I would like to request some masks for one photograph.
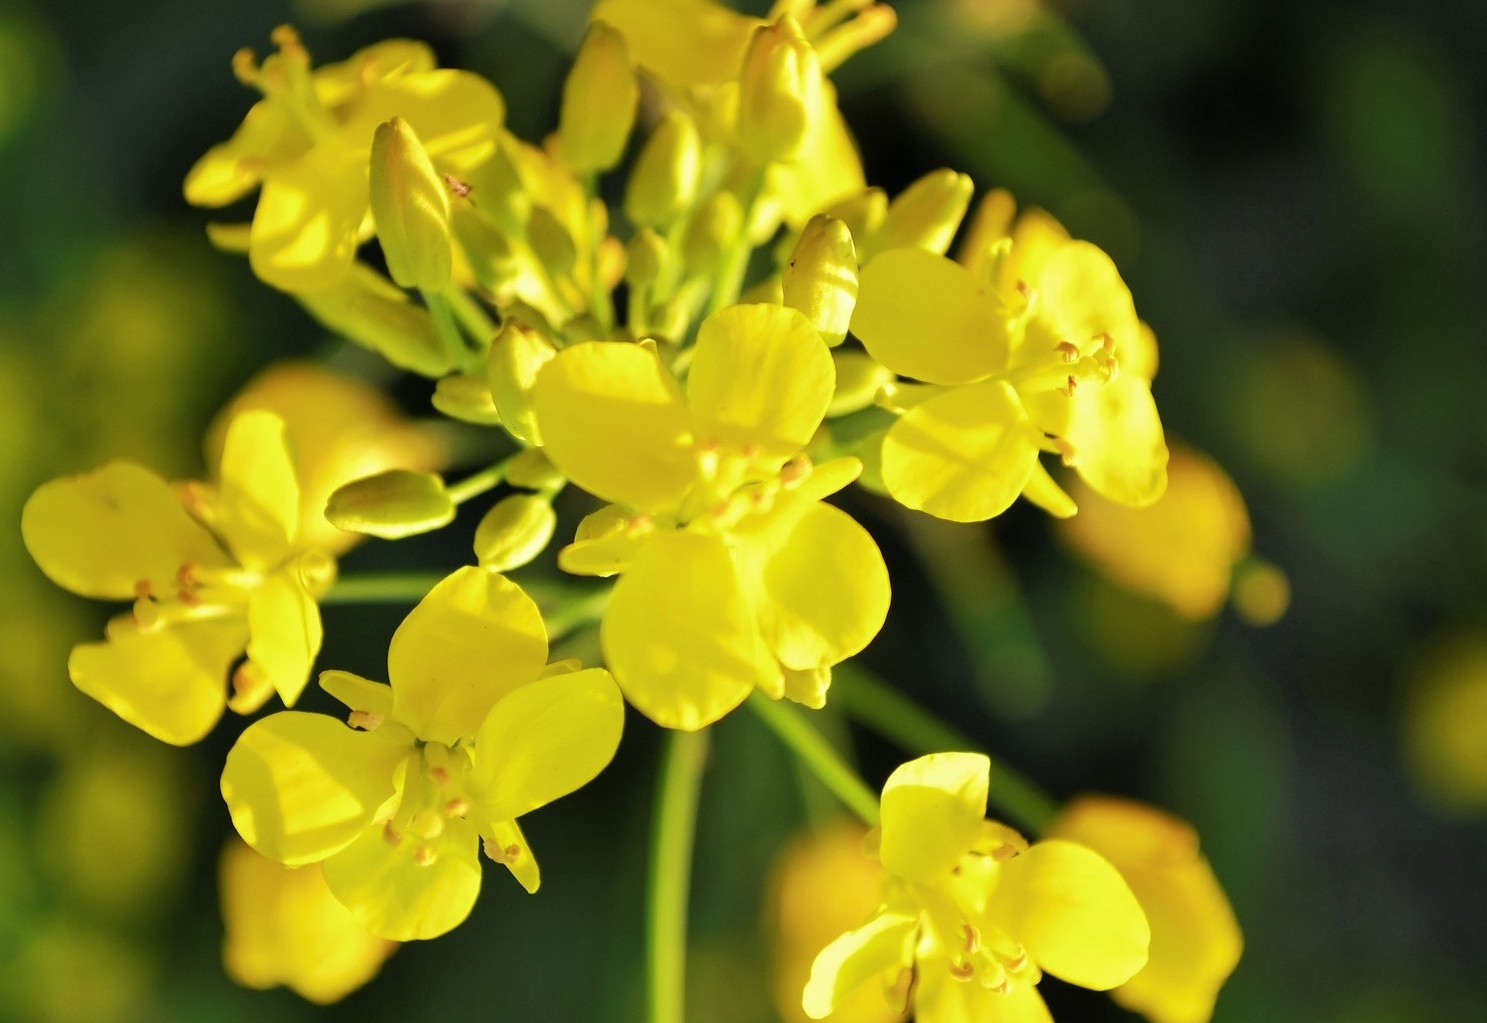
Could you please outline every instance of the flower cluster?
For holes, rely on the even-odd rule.
[[[276,692],[291,706],[309,679],[322,643],[317,601],[334,598],[335,560],[360,534],[395,539],[450,526],[459,507],[503,486],[474,533],[475,560],[426,588],[389,643],[386,684],[328,669],[318,679],[348,716],[282,710],[248,725],[227,755],[220,786],[238,834],[297,880],[234,865],[230,875],[317,906],[304,919],[324,922],[325,891],[378,940],[318,973],[233,940],[231,956],[250,983],[291,982],[312,997],[333,997],[375,969],[390,942],[437,937],[467,918],[481,885],[480,849],[535,893],[540,875],[517,818],[589,783],[615,756],[627,703],[664,730],[702,731],[751,698],[824,708],[835,667],[870,645],[890,611],[886,561],[844,492],[857,480],[906,507],[958,522],[993,518],[1022,496],[1063,518],[1077,509],[1040,456],[1053,453],[1098,495],[1134,508],[1155,502],[1166,485],[1167,447],[1151,390],[1156,346],[1109,256],[1034,209],[1014,219],[1011,197],[991,191],[968,226],[957,262],[946,256],[972,200],[967,176],[937,170],[892,199],[867,185],[828,72],[894,28],[890,9],[858,0],[784,0],[762,20],[704,0],[600,0],[564,87],[556,132],[536,145],[506,130],[502,96],[475,73],[437,67],[427,46],[395,39],[318,68],[291,28],[275,30],[276,53],[234,58],[236,76],[261,94],[234,135],[199,159],[184,183],[191,204],[224,208],[258,193],[248,221],[211,226],[210,237],[333,332],[434,383],[431,404],[485,461],[457,481],[435,473],[437,459],[390,442],[328,471],[313,453],[368,418],[333,399],[329,382],[232,407],[211,481],[173,485],[128,461],[41,486],[25,509],[25,543],[52,580],[83,595],[135,603],[70,661],[72,681],[132,723],[171,743],[198,741],[227,706],[249,714]],[[1036,986],[1043,971],[1098,990],[1127,983],[1147,963],[1148,919],[1120,873],[1087,845],[1061,838],[1032,843],[986,817],[989,761],[978,754],[940,753],[904,765],[887,781],[875,854],[885,874],[878,913],[820,953],[803,999],[811,1017],[827,1016],[847,991],[877,976],[925,1021],[1046,1018]],[[556,621],[513,579],[558,537],[561,571],[606,580],[597,600],[555,608],[564,629],[594,625],[604,668],[547,659]],[[232,896],[234,930],[299,949],[292,908],[244,922],[250,899]],[[618,210],[602,200],[599,178],[621,167],[633,151]]]

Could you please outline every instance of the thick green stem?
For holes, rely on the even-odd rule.
[[[443,578],[443,574],[424,572],[401,572],[352,575],[339,578],[327,593],[318,599],[321,605],[379,603],[417,603]]]
[[[749,707],[829,790],[869,826],[877,826],[879,813],[879,798],[806,718],[801,710],[782,701],[776,701],[757,691],[748,698]]]
[[[648,1023],[685,1023],[685,978],[689,890],[698,798],[709,745],[709,733],[673,731],[667,734],[655,806],[648,887],[647,948]]]
[[[954,751],[981,751],[980,744],[939,719],[881,679],[855,664],[837,665],[833,673],[832,702],[849,716],[910,752],[917,754]],[[1058,803],[1028,778],[992,757],[989,803],[1011,821],[1034,833],[1043,833],[1058,813]]]

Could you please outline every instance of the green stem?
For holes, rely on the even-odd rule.
[[[451,366],[462,367],[466,361],[466,347],[447,298],[442,292],[424,289],[421,293]]]
[[[497,486],[504,480],[511,458],[508,457],[472,474],[459,482],[446,485],[446,491],[451,501],[457,505],[487,492]]]
[[[766,167],[759,167],[754,173],[741,199],[741,206],[743,213],[739,236],[729,250],[717,276],[717,281],[705,313],[709,315],[735,302],[741,292],[750,256],[753,251],[749,236],[749,230],[756,202],[763,187]]]
[[[479,340],[478,349],[481,353],[486,350],[499,328],[479,302],[461,288],[452,285],[442,293],[452,314],[470,338]]]
[[[399,573],[370,573],[338,578],[329,591],[319,598],[320,605],[380,603],[417,603],[445,576],[437,573],[421,572],[403,572]]]
[[[699,792],[709,744],[707,732],[668,732],[657,792],[648,883],[647,962],[649,1023],[685,1023],[685,979],[688,907],[691,864]]]
[[[750,708],[824,785],[869,826],[877,826],[879,813],[879,798],[806,718],[801,710],[756,691],[747,699]]]
[[[912,701],[883,680],[855,664],[845,663],[833,668],[832,702],[851,717],[910,752],[917,754],[952,751],[983,751],[978,743]],[[1037,785],[992,756],[989,802],[1011,821],[1034,833],[1043,833],[1058,813],[1058,803]]]

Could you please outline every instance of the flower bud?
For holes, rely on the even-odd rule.
[[[624,196],[625,213],[634,224],[662,229],[670,225],[690,207],[695,198],[701,167],[701,144],[696,124],[681,111],[672,111],[660,122],[643,147],[630,176]]]
[[[569,167],[579,174],[608,170],[620,160],[635,117],[639,94],[635,73],[623,37],[608,25],[597,21],[591,24],[564,85],[559,124],[562,159]]]
[[[843,221],[818,214],[808,222],[781,276],[783,304],[803,312],[830,347],[838,345],[844,341],[858,293],[858,263],[851,233]]]
[[[566,479],[551,462],[541,448],[525,448],[511,457],[507,463],[506,481],[513,486],[536,491],[556,491],[566,483]]]
[[[541,441],[531,403],[530,392],[538,372],[557,353],[551,343],[539,332],[508,319],[492,343],[488,358],[488,381],[493,402],[503,424],[513,436],[531,445],[540,445]]]
[[[489,510],[478,525],[474,540],[474,549],[481,566],[495,572],[507,572],[529,564],[547,545],[555,532],[556,516],[548,500],[533,494],[514,494],[499,501]]]
[[[370,206],[391,278],[401,287],[438,291],[449,284],[451,271],[450,208],[448,189],[411,127],[402,118],[396,117],[376,127],[372,143],[370,169]]]
[[[455,507],[440,477],[433,474],[394,469],[354,481],[341,487],[331,495],[325,513],[327,520],[340,529],[387,539],[396,539],[431,531],[447,524],[454,519]]]
[[[646,288],[658,279],[668,257],[668,248],[665,240],[649,227],[639,229],[628,246],[626,281],[633,287]]]
[[[794,161],[802,150],[824,101],[824,78],[815,54],[794,18],[787,15],[756,30],[747,49],[740,75],[736,135],[738,147],[758,163]]]
[[[689,224],[684,241],[684,257],[687,277],[709,276],[717,269],[725,253],[733,244],[743,229],[743,212],[737,196],[727,191],[720,191],[700,208]]]
[[[493,403],[487,381],[483,375],[457,373],[440,379],[431,400],[437,410],[451,418],[480,425],[500,425],[500,417]]]
[[[872,406],[885,386],[893,382],[894,374],[865,353],[853,350],[837,350],[832,353],[836,374],[836,383],[833,397],[826,414],[827,418],[843,416]]]
[[[395,366],[428,377],[440,377],[453,369],[449,353],[439,336],[428,311],[410,302],[406,294],[382,276],[364,265],[354,263],[349,274],[329,289],[295,294],[295,298],[318,321],[330,331],[380,354]]]
[[[895,248],[920,248],[942,255],[946,252],[969,206],[974,187],[968,176],[947,168],[925,174],[892,200],[882,223],[862,246],[861,257],[864,266],[880,253]]]

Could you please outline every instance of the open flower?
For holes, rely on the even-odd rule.
[[[973,753],[940,753],[923,757],[895,769],[882,790],[879,859],[885,873],[881,906],[866,924],[841,936],[818,955],[802,999],[807,1014],[816,1019],[827,1017],[847,992],[876,979],[888,991],[903,990],[903,974],[912,972],[915,1018],[923,1023],[1028,1023],[1050,1019],[1036,986],[1044,971],[1079,986],[1102,990],[1124,983],[1146,963],[1149,934],[1146,919],[1126,883],[1108,862],[1084,846],[1058,839],[1029,844],[1007,826],[984,819],[989,779],[989,759]]]
[[[437,937],[466,919],[481,885],[480,849],[507,867],[528,892],[537,890],[540,873],[515,818],[585,785],[607,765],[618,746],[624,706],[611,677],[601,669],[544,671],[548,646],[540,612],[524,591],[498,574],[466,566],[440,582],[405,619],[390,642],[387,686],[338,670],[322,674],[321,686],[352,709],[348,725],[322,715],[283,711],[250,725],[227,756],[221,790],[239,834],[257,851],[288,866],[322,862],[328,888],[369,932],[395,941]]]
[[[883,624],[890,596],[887,574],[874,540],[850,516],[820,500],[847,485],[861,469],[855,459],[840,459],[814,468],[802,452],[824,416],[835,386],[832,359],[818,333],[799,311],[776,305],[740,305],[713,314],[700,327],[685,391],[649,345],[591,342],[560,350],[539,373],[531,396],[545,451],[556,466],[579,486],[614,504],[587,518],[559,562],[569,572],[620,577],[600,628],[605,659],[631,703],[660,725],[691,730],[713,723],[757,688],[814,706],[823,704],[831,666],[863,649]]]
[[[290,705],[303,689],[322,639],[317,599],[334,578],[334,563],[326,553],[299,545],[300,492],[279,416],[261,410],[236,415],[227,429],[216,481],[175,486],[130,461],[115,460],[92,472],[47,482],[28,500],[21,520],[26,547],[51,580],[80,595],[108,600],[134,599],[133,611],[109,622],[106,642],[77,645],[69,660],[69,674],[77,687],[152,736],[174,744],[193,744],[211,729],[227,705],[241,714],[258,709],[274,691]],[[224,684],[229,667],[246,653],[246,659],[232,674],[233,696],[229,701]]]

